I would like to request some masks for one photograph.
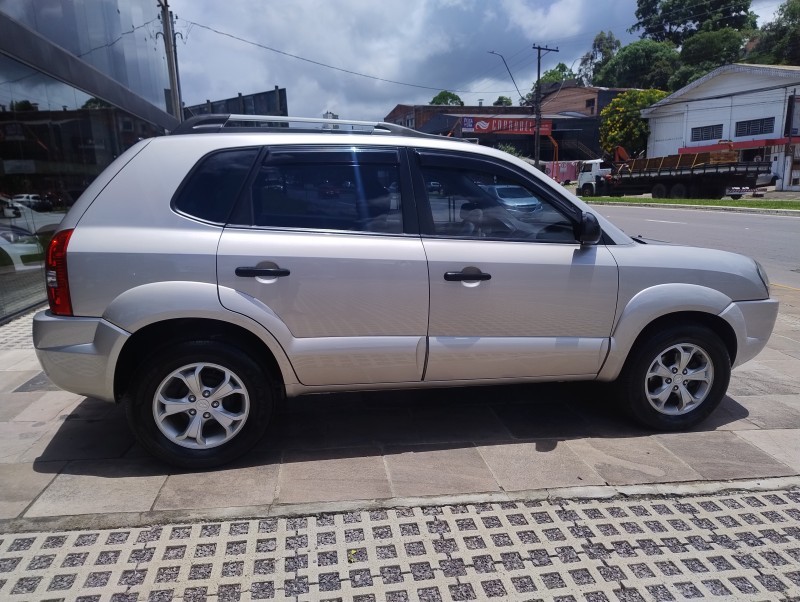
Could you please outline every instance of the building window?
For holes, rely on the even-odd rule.
[[[591,99],[587,99],[585,102],[585,107],[589,112],[590,115],[594,115],[595,111],[595,100],[596,99],[592,98]]]
[[[691,133],[691,141],[693,142],[711,140],[717,140],[722,138],[723,124],[717,124],[715,125],[692,128]]]
[[[751,136],[765,134],[769,134],[774,132],[775,121],[774,117],[759,119],[736,122],[736,137]]]

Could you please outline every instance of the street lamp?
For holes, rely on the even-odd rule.
[[[514,84],[519,96],[520,100],[522,100],[522,96],[511,72],[503,55],[494,51],[488,51],[489,53],[500,57],[504,64],[511,79]]]

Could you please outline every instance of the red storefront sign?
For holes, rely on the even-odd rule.
[[[462,119],[462,133],[490,134],[488,133],[532,135],[536,132],[536,118],[510,118],[479,116],[464,116]],[[552,120],[542,120],[540,131],[540,135],[550,135],[552,131]]]

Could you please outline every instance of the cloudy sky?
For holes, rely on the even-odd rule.
[[[455,91],[467,104],[492,103],[500,96],[519,97],[501,59],[488,51],[503,54],[523,95],[529,91],[536,76],[536,44],[560,49],[542,57],[542,72],[562,62],[577,71],[580,57],[590,49],[593,38],[600,30],[611,31],[625,44],[639,37],[626,32],[634,22],[635,0],[227,0],[169,0],[177,19],[178,53],[183,99],[187,105],[282,87],[286,87],[290,116],[321,116],[326,110],[339,114],[340,118],[382,120],[396,104],[426,104],[441,89]],[[754,0],[751,7],[759,16],[759,24],[771,20],[781,0]]]

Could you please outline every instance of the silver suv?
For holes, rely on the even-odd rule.
[[[222,464],[246,452],[263,435],[276,401],[306,393],[568,380],[614,381],[618,397],[637,421],[659,430],[685,429],[706,418],[724,397],[731,370],[763,350],[779,311],[762,268],[753,259],[721,251],[674,246],[633,239],[523,161],[493,149],[423,134],[388,124],[243,116],[205,116],[184,122],[173,135],[141,141],[106,168],[69,211],[47,250],[46,275],[50,309],[34,316],[34,340],[39,360],[53,382],[71,392],[126,404],[129,423],[141,444],[160,459],[194,469]],[[531,199],[529,216],[509,208],[486,190],[491,186],[513,186]]]

